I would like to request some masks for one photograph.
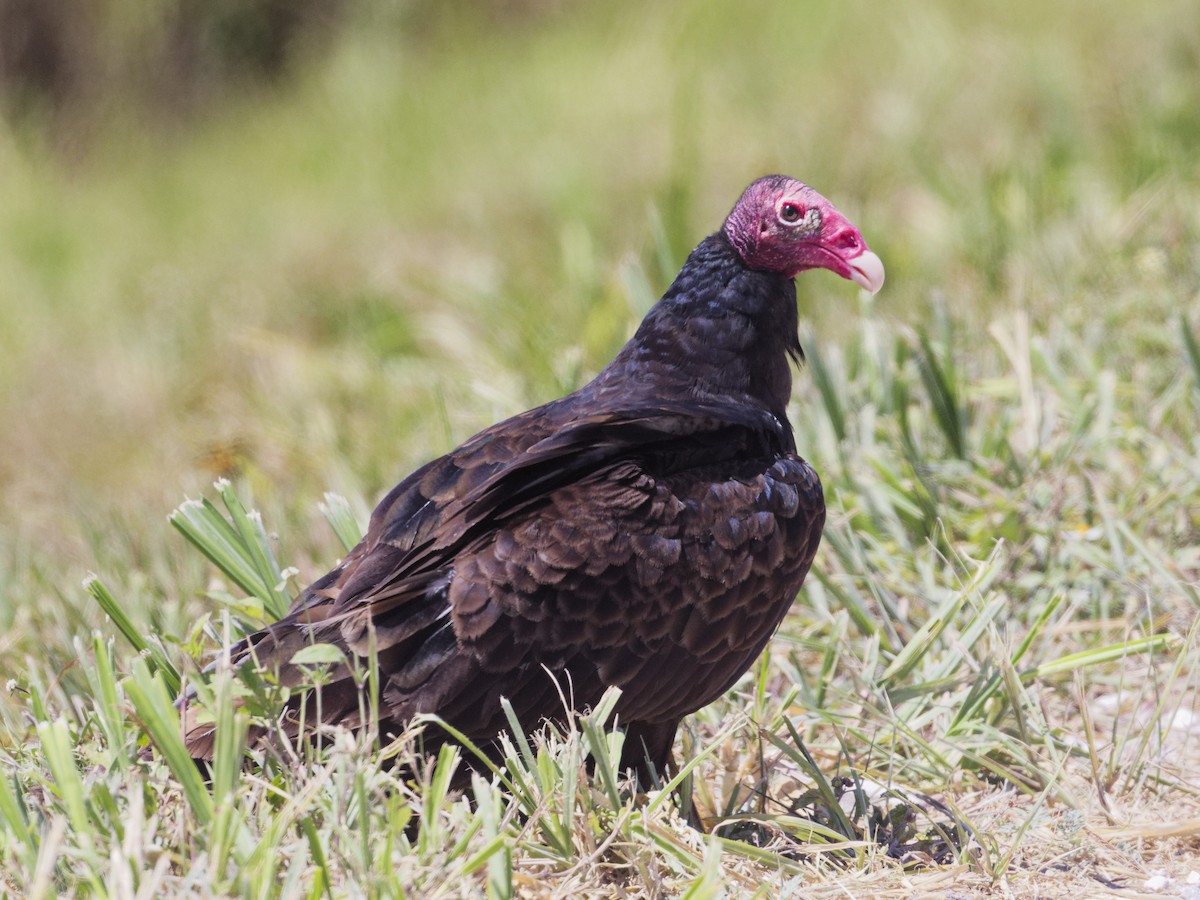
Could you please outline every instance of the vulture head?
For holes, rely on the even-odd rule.
[[[884,270],[880,258],[869,250],[860,232],[826,198],[810,187],[789,177],[774,175],[758,179],[747,188],[724,223],[723,230],[726,237],[737,250],[746,266],[757,271],[778,273],[790,278],[806,270],[824,267],[852,281],[871,293],[876,293],[884,283]]]

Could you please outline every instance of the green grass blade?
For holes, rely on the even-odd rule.
[[[39,830],[30,824],[28,812],[22,799],[23,792],[15,774],[11,783],[7,777],[0,777],[0,823],[16,840],[21,861],[27,872],[32,872],[37,860],[39,847]]]
[[[96,575],[90,574],[83,582],[84,588],[96,601],[127,641],[139,652],[149,651],[149,646],[145,640],[141,629],[135,626],[126,614],[123,607]]]
[[[1028,681],[1071,672],[1081,668],[1120,660],[1130,656],[1144,654],[1162,654],[1179,645],[1182,640],[1175,634],[1160,634],[1144,638],[1081,651],[1039,664],[1032,669],[1022,673],[1022,680]]]
[[[88,848],[91,844],[92,824],[88,813],[83,782],[74,759],[74,742],[65,719],[59,718],[52,722],[41,722],[37,724],[37,732],[46,761],[54,780],[54,786],[73,829],[80,841]]]
[[[241,544],[241,539],[229,523],[208,500],[189,500],[181,504],[169,517],[170,523],[194,546],[198,549],[221,571],[248,594],[264,602],[265,587]]]
[[[620,689],[611,686],[606,691],[601,700],[589,714],[581,717],[580,723],[585,739],[585,743],[595,762],[595,771],[608,797],[612,811],[622,807],[618,782],[620,775],[618,771],[620,742],[625,735],[617,731],[607,732],[605,726],[620,696]]]
[[[1179,328],[1186,355],[1191,365],[1191,370],[1195,380],[1195,387],[1200,391],[1200,345],[1186,317],[1181,314],[1179,318]]]
[[[361,541],[363,535],[363,531],[354,514],[347,499],[343,496],[332,492],[327,492],[324,496],[324,500],[318,507],[345,550],[349,551]]]
[[[819,341],[807,341],[805,357],[814,382],[818,390],[822,403],[838,441],[843,442],[846,437],[846,416],[840,396],[838,387],[835,383],[831,370],[819,348]]]
[[[930,399],[934,416],[954,456],[960,459],[966,459],[965,414],[960,405],[959,391],[953,375],[953,364],[941,365],[926,334],[922,331],[919,336],[918,370]]]
[[[133,704],[138,717],[153,743],[157,747],[168,767],[179,782],[192,813],[202,826],[208,827],[214,814],[212,798],[200,773],[183,743],[180,720],[160,674],[151,672],[144,659],[138,658],[133,664],[129,678],[125,681],[125,689]]]
[[[508,900],[514,895],[511,846],[503,840],[499,811],[500,797],[486,781],[476,774],[472,779],[472,789],[476,802],[476,806],[487,842],[465,865],[473,870],[486,861],[488,872],[487,891],[489,897],[498,900]]]
[[[260,516],[257,511],[247,512],[228,480],[220,480],[215,486],[220,494],[239,538],[246,557],[254,568],[262,592],[256,594],[262,599],[271,618],[278,619],[284,617],[292,600],[283,589],[283,573],[276,560]]]
[[[108,746],[110,765],[123,769],[129,764],[129,756],[124,752],[126,743],[125,718],[122,709],[123,697],[116,673],[112,639],[105,640],[98,632],[92,636],[91,651],[94,666],[84,666],[84,670],[94,697],[94,705]],[[86,659],[81,646],[77,644],[80,659]]]
[[[277,619],[285,613],[291,600],[280,587],[282,573],[274,559],[269,540],[258,516],[247,513],[227,481],[219,481],[216,485],[230,514],[229,520],[208,500],[187,500],[169,516],[170,523],[236,585],[261,603],[267,617]]]
[[[169,689],[177,695],[181,684],[181,678],[177,668],[170,660],[157,640],[151,641],[145,640],[143,630],[135,626],[122,606],[96,575],[90,575],[84,582],[85,589],[96,601],[121,633],[138,652],[148,656],[155,670],[161,673]]]

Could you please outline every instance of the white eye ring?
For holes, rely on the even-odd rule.
[[[813,230],[819,230],[822,224],[822,212],[815,206],[809,207],[804,214],[800,215],[801,208],[797,203],[785,202],[780,207],[777,213],[777,220],[787,228],[802,228],[806,231]],[[796,218],[789,218],[789,213]]]

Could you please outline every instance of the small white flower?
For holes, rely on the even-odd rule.
[[[1143,883],[1143,888],[1148,891],[1155,892],[1160,892],[1166,889],[1170,885],[1171,879],[1164,874],[1154,874]]]

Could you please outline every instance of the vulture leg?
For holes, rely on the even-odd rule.
[[[642,790],[652,786],[656,780],[663,782],[676,767],[672,755],[672,749],[680,720],[675,719],[664,722],[629,722],[624,727],[625,736],[620,763],[621,771],[632,770]]]

